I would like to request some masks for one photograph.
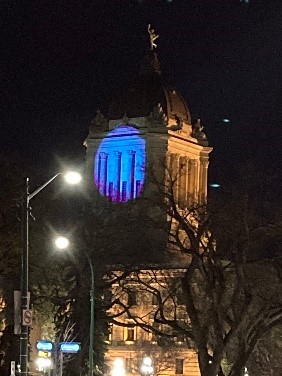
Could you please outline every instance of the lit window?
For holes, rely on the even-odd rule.
[[[113,324],[110,324],[108,330],[108,340],[109,342],[112,341],[113,331]]]

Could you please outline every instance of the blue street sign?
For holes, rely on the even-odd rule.
[[[45,351],[52,352],[54,348],[54,344],[50,341],[46,340],[39,340],[41,341],[37,341],[37,345],[36,346],[38,351]]]
[[[81,344],[77,342],[63,342],[59,344],[59,351],[63,353],[76,353],[80,350],[81,346]]]

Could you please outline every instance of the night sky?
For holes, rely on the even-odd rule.
[[[97,109],[125,82],[138,74],[138,68],[144,54],[149,48],[147,25],[151,23],[159,35],[157,52],[165,79],[179,90],[187,101],[194,121],[200,117],[214,151],[211,157],[211,179],[221,179],[223,174],[236,172],[236,166],[251,158],[266,170],[279,167],[280,160],[281,120],[281,26],[282,2],[278,0],[183,0],[139,0],[45,1],[41,0],[17,1],[0,1],[0,38],[1,48],[0,63],[1,147],[4,152],[17,151],[31,160],[36,160],[43,166],[50,164],[59,156],[72,158],[84,152],[81,145],[87,133],[87,128]],[[223,123],[224,118],[230,119],[230,123]]]

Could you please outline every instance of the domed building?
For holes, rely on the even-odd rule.
[[[182,260],[172,257],[165,258],[159,251],[159,244],[167,250],[167,216],[166,209],[161,213],[157,213],[154,202],[159,194],[159,186],[172,190],[175,202],[178,206],[183,208],[206,202],[209,155],[212,150],[204,133],[199,119],[193,126],[188,105],[180,93],[173,87],[167,85],[163,77],[151,34],[151,49],[144,58],[137,77],[119,89],[104,108],[98,111],[91,124],[85,144],[87,148],[86,169],[93,201],[99,200],[99,209],[104,205],[115,205],[121,209],[127,207],[129,223],[131,214],[130,205],[143,214],[152,212],[159,222],[163,221],[163,232],[148,228],[140,215],[139,225],[127,234],[140,248],[133,247],[133,252],[145,255],[142,261],[142,265],[130,258],[132,270],[123,281],[113,285],[111,293],[115,298],[119,296],[120,305],[112,306],[108,315],[117,318],[111,326],[108,342],[107,360],[111,376],[133,375],[176,375],[199,376],[199,371],[196,354],[191,345],[178,336],[165,345],[155,332],[150,331],[150,327],[159,326],[154,320],[154,313],[157,307],[153,291],[163,293],[169,282],[179,280],[184,271]],[[189,320],[180,299],[176,307],[177,313],[183,322]],[[110,265],[109,269],[121,276],[123,269],[122,264],[116,257],[116,266]],[[137,316],[142,318],[142,325],[135,325]],[[138,245],[139,238],[145,240]],[[113,248],[117,246],[117,242],[113,241]],[[149,258],[154,254],[157,258]]]
[[[204,202],[207,194],[207,174],[209,154],[212,149],[209,145],[199,120],[192,126],[190,112],[186,102],[180,93],[174,88],[166,85],[160,70],[160,65],[155,51],[151,51],[145,57],[140,69],[138,77],[119,89],[102,112],[98,111],[93,121],[85,144],[87,148],[87,160],[88,176],[93,176],[94,186],[100,195],[106,196],[110,201],[119,202],[127,201],[146,194],[146,182],[140,170],[148,174],[148,166],[163,164],[173,173],[179,173],[181,167],[181,178],[178,184],[175,194],[179,203]]]

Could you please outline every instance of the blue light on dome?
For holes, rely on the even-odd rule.
[[[108,197],[109,200],[115,202],[125,202],[133,199],[139,196],[144,185],[146,156],[145,145],[145,140],[140,136],[140,132],[134,127],[126,125],[121,125],[110,132],[101,142],[95,156],[94,171],[94,182],[101,195]]]

